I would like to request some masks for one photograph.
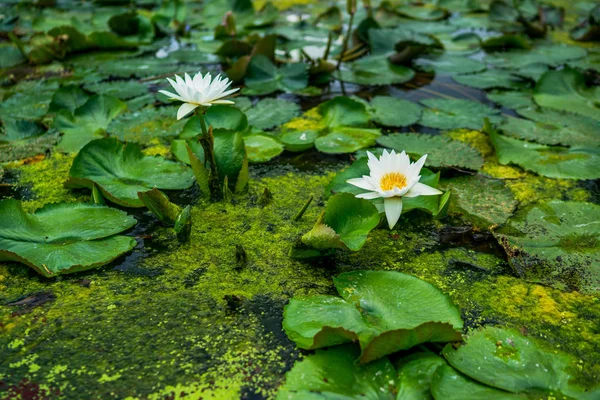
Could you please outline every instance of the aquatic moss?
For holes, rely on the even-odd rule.
[[[31,198],[25,198],[23,202],[24,211],[31,212],[49,203],[84,201],[89,201],[89,197],[80,193],[76,193],[65,188],[63,184],[67,181],[69,172],[74,156],[72,155],[66,155],[55,151],[52,155],[37,159],[32,162],[24,164],[18,167],[20,175],[19,186],[31,192]]]

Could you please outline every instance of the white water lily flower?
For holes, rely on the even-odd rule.
[[[378,160],[372,153],[367,152],[369,160],[368,165],[370,172],[369,176],[365,175],[361,178],[348,179],[348,183],[370,192],[356,195],[356,197],[367,199],[383,198],[385,212],[390,229],[394,227],[402,212],[402,197],[415,197],[425,195],[438,195],[443,193],[439,190],[419,182],[421,177],[419,173],[425,162],[427,155],[422,156],[417,162],[411,163],[408,156],[404,151],[397,155],[393,149],[389,154],[385,149],[382,155]]]
[[[165,90],[158,91],[171,99],[184,102],[179,109],[177,115],[178,120],[184,117],[200,106],[208,107],[214,104],[234,104],[233,101],[222,99],[228,96],[239,90],[238,88],[227,90],[232,83],[228,78],[223,78],[219,75],[211,81],[211,76],[209,72],[204,76],[199,72],[192,78],[186,73],[183,79],[175,74],[175,81],[169,78],[166,78],[175,90],[177,94],[172,93]]]

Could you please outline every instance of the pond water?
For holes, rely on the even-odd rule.
[[[134,2],[4,2],[0,11],[0,399],[294,399],[335,398],[406,399],[529,398],[600,399],[600,156],[600,7],[590,1],[440,1],[340,2],[280,1],[276,2],[147,0]],[[346,182],[373,172],[389,151],[406,152],[413,162],[428,154],[417,181],[434,192],[413,197],[402,193],[402,212],[395,223],[388,199],[363,197],[366,191]],[[232,78],[233,105],[214,104],[178,119],[178,103],[158,91],[174,91],[166,78],[210,72]],[[410,178],[400,158],[387,166]],[[201,128],[204,120],[210,128],[211,145]],[[408,185],[398,177],[396,189]],[[344,44],[349,28],[354,36]]]

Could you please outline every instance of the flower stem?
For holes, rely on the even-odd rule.
[[[354,16],[354,13],[350,13],[350,17],[348,27],[346,34],[344,38],[343,44],[336,67],[336,70],[339,70],[341,65],[343,56],[347,49],[350,37],[352,33],[352,28]]]
[[[214,139],[212,127],[207,128],[204,116],[205,108],[202,108],[197,114],[200,121],[202,131],[202,135],[200,136],[199,141],[204,151],[205,165],[208,163],[209,177],[208,183],[209,187],[211,200],[216,201],[220,201],[223,197],[223,191],[219,176],[214,153]]]

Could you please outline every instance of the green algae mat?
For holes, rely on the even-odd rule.
[[[600,6],[592,0],[397,0],[383,1],[237,0],[213,1],[160,0],[28,1],[10,0],[0,3],[0,399],[201,399],[600,400]]]

